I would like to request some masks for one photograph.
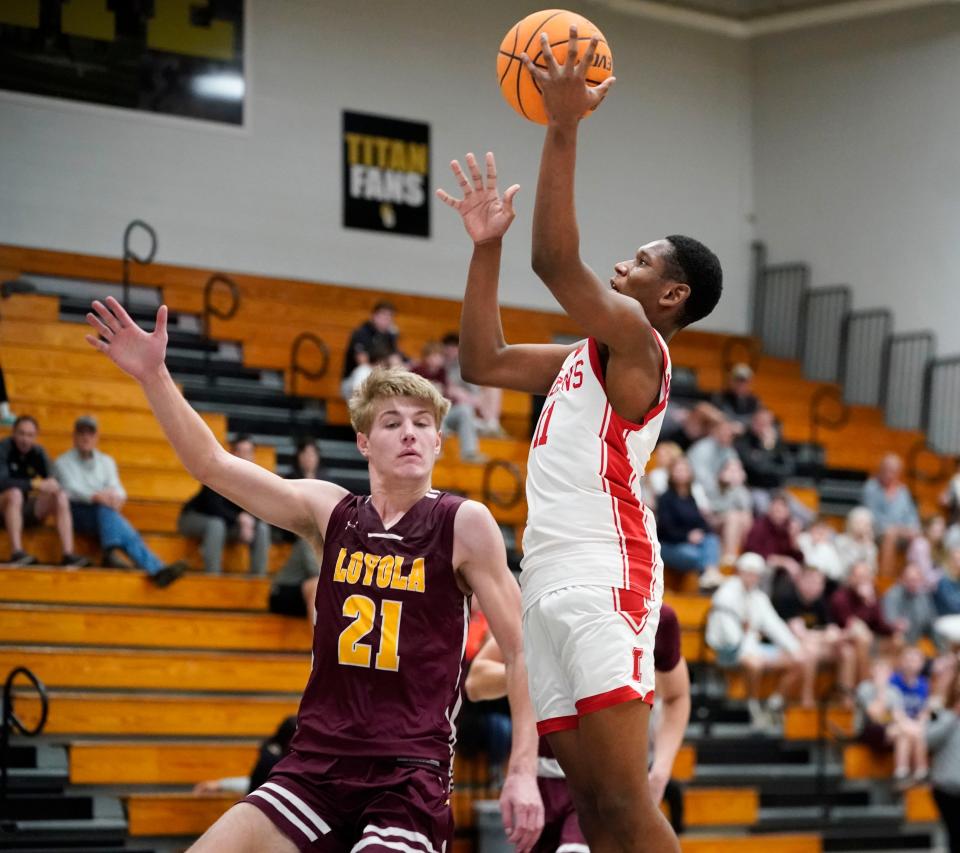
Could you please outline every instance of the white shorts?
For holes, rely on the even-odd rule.
[[[529,606],[523,616],[524,647],[530,692],[540,735],[579,727],[579,717],[627,701],[639,699],[652,705],[654,698],[654,647],[660,612],[660,602],[630,591],[600,586],[572,586],[545,594]]]

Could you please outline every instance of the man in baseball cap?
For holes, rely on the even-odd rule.
[[[140,535],[120,512],[126,500],[126,493],[120,481],[116,464],[113,458],[97,449],[99,438],[98,423],[93,415],[83,415],[75,420],[73,437],[74,447],[57,458],[54,464],[55,475],[68,495],[75,529],[79,532],[97,537],[104,552],[103,565],[116,568],[129,568],[130,564],[123,557],[124,553],[136,567],[144,569],[153,583],[159,587],[165,587],[177,580],[187,568],[185,561],[177,561],[166,565],[147,548]]]

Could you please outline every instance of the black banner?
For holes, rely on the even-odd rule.
[[[343,111],[343,227],[430,237],[430,131],[429,124],[366,114]]]
[[[244,72],[244,0],[32,0],[0,1],[0,89],[239,125],[243,123],[246,82]]]

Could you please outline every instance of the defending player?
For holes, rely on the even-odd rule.
[[[630,259],[615,264],[607,287],[581,259],[574,203],[574,177],[578,120],[602,101],[613,78],[591,90],[584,80],[596,42],[577,65],[575,29],[571,34],[567,64],[560,68],[546,42],[542,44],[547,70],[526,63],[542,91],[549,118],[541,163],[533,230],[533,268],[567,312],[589,335],[576,345],[506,345],[500,325],[497,292],[502,237],[513,218],[514,184],[499,198],[493,156],[488,154],[486,184],[472,155],[468,155],[470,181],[455,161],[452,165],[465,197],[460,201],[439,190],[441,199],[459,211],[474,245],[462,315],[461,367],[467,381],[548,395],[529,453],[527,484],[528,513],[522,577],[525,646],[532,697],[541,734],[546,734],[571,786],[583,829],[594,853],[617,850],[666,852],[679,849],[676,837],[650,799],[647,776],[647,725],[653,694],[653,646],[662,591],[662,567],[653,518],[640,499],[640,481],[658,434],[669,395],[670,365],[667,342],[676,331],[710,313],[720,297],[722,275],[717,257],[698,241],[678,234],[642,245]]]
[[[681,652],[681,638],[679,622],[673,609],[664,603],[655,640],[654,659],[656,692],[660,705],[652,725],[651,740],[655,747],[649,774],[652,801],[657,805],[662,799],[689,720],[691,706],[689,673]],[[587,853],[588,849],[578,822],[574,806],[563,773],[542,737],[538,767],[538,781],[545,808],[545,821],[543,831],[532,853]],[[503,655],[495,639],[490,637],[473,660],[465,682],[467,697],[474,701],[498,699],[507,694],[506,669]]]
[[[302,700],[290,753],[274,768],[269,781],[223,815],[192,848],[197,851],[317,851],[339,853],[355,850],[442,853],[453,832],[449,794],[468,615],[468,593],[476,592],[509,662],[510,703],[517,723],[509,771],[500,801],[511,839],[522,852],[531,848],[542,826],[542,807],[535,783],[536,742],[522,650],[518,588],[509,571],[500,531],[485,506],[431,489],[431,475],[441,444],[439,425],[449,405],[427,381],[404,370],[376,371],[349,402],[359,450],[369,462],[371,496],[355,496],[333,483],[316,480],[287,480],[227,453],[182,396],[164,366],[167,308],[159,308],[155,332],[145,334],[114,299],[95,303],[87,322],[106,340],[87,339],[140,383],[165,433],[190,474],[256,516],[309,540],[322,555],[313,650],[313,669]]]

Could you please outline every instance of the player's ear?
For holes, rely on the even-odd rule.
[[[690,293],[690,288],[688,284],[681,282],[670,282],[668,287],[661,293],[659,300],[659,304],[666,308],[674,308],[686,301]]]
[[[369,439],[365,433],[358,432],[356,437],[357,447],[359,451],[365,458],[369,456]]]

